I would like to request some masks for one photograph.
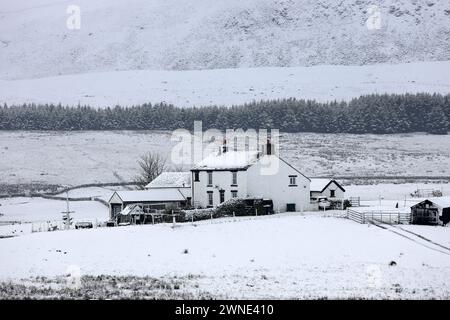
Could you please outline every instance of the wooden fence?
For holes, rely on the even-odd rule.
[[[349,208],[347,211],[347,218],[361,224],[370,223],[400,224],[411,224],[411,213],[396,211],[358,211]]]

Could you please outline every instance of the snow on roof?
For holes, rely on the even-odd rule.
[[[312,178],[311,180],[310,187],[310,191],[317,192],[321,192],[328,184],[332,179],[317,178],[317,179]]]
[[[137,205],[128,205],[119,213],[122,215],[130,215],[143,214],[143,212],[142,208]]]
[[[145,188],[149,189],[154,188],[187,188],[191,187],[191,172],[163,172],[145,187]]]
[[[185,199],[183,195],[177,190],[173,189],[149,189],[147,190],[125,191],[116,191],[115,194],[117,194],[123,202],[156,202],[179,201],[184,201]]]
[[[224,153],[220,153],[212,154],[205,158],[192,168],[195,170],[208,170],[241,169],[246,169],[252,165],[257,161],[259,152],[255,151],[228,151]]]
[[[442,208],[446,208],[450,207],[450,196],[446,196],[444,197],[428,198],[426,199],[434,203],[440,207]]]

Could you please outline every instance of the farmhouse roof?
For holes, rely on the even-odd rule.
[[[258,156],[259,152],[255,151],[230,151],[223,153],[215,153],[211,154],[194,166],[192,170],[239,170],[246,169],[252,165],[258,160]]]
[[[315,192],[323,192],[328,186],[330,184],[333,182],[343,191],[345,192],[345,190],[337,181],[333,179],[321,178],[312,178],[311,181],[310,187],[310,191]]]
[[[136,190],[134,191],[116,191],[110,199],[110,201],[116,195],[124,202],[163,202],[180,201],[184,201],[185,197],[181,193],[181,192],[175,189],[165,189],[164,188],[160,189]]]
[[[157,188],[191,188],[191,172],[163,172],[145,187],[146,189]]]

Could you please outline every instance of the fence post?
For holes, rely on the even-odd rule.
[[[173,223],[173,227],[175,227],[176,223],[175,216],[173,212],[173,209],[172,211],[172,215]]]
[[[233,211],[233,219],[235,222],[235,211]]]
[[[258,211],[256,207],[255,210],[255,215],[258,216]]]

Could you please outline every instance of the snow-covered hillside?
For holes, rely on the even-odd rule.
[[[38,184],[77,185],[89,183],[103,183],[132,181],[138,172],[137,159],[147,151],[158,153],[167,158],[170,167],[171,153],[177,142],[171,139],[171,132],[143,131],[79,131],[67,132],[55,131],[51,132],[35,131],[0,131],[0,195],[4,186],[10,184]],[[421,134],[368,135],[298,133],[281,134],[280,141],[280,154],[291,164],[309,177],[329,176],[364,177],[399,177],[412,176],[443,177],[450,177],[450,135],[440,136]],[[189,164],[184,169],[190,169]]]
[[[300,66],[324,64],[341,65],[359,65],[377,63],[402,63],[412,61],[450,60],[450,7],[448,1],[428,0],[395,0],[382,1],[379,8],[380,29],[370,29],[365,22],[374,15],[372,0],[320,0],[151,0],[79,0],[75,1],[58,0],[1,0],[0,5],[0,79],[27,78],[79,73],[142,69],[163,70],[198,69],[282,66]],[[68,30],[66,22],[69,16],[67,6],[74,4],[79,5],[81,12],[81,28],[77,30]]]
[[[140,104],[150,102],[154,103],[165,102],[174,104],[181,107],[213,105],[226,105],[239,104],[262,99],[273,99],[293,97],[326,101],[333,100],[347,100],[364,94],[379,93],[433,92],[446,94],[450,93],[450,61],[441,61],[391,65],[347,66],[321,66],[307,67],[230,69],[191,71],[121,71],[101,73],[92,73],[23,80],[0,80],[0,104],[49,103],[72,105],[82,104],[97,107]]]

